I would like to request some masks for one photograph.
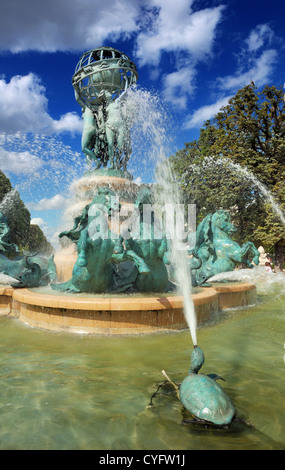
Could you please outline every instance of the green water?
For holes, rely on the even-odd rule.
[[[231,397],[239,415],[252,424],[234,423],[227,431],[182,424],[181,406],[170,388],[165,388],[154,400],[154,405],[148,409],[149,401],[158,384],[164,380],[160,370],[164,369],[174,381],[181,382],[188,370],[192,344],[188,331],[172,334],[165,334],[137,337],[110,338],[62,334],[33,329],[7,317],[0,317],[0,450],[16,449],[21,450],[69,450],[186,450],[235,449],[246,450],[285,449],[285,382],[284,343],[285,297],[275,295],[259,297],[257,305],[250,308],[227,311],[211,325],[198,329],[198,345],[203,348],[206,358],[202,373],[215,372],[223,376],[227,382],[220,382]]]

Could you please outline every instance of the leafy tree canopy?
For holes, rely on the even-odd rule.
[[[282,89],[267,86],[259,93],[253,82],[239,90],[229,103],[216,114],[212,120],[206,121],[201,130],[199,139],[185,144],[185,148],[177,152],[171,159],[172,166],[179,180],[186,201],[197,205],[198,222],[207,214],[221,208],[229,210],[238,229],[236,236],[240,243],[251,239],[258,246],[262,244],[267,250],[272,250],[285,239],[285,227],[274,207],[285,212],[285,127],[284,94]]]
[[[40,228],[36,225],[31,225],[31,216],[29,211],[21,199],[19,192],[13,189],[10,181],[0,169],[0,211],[6,216],[10,230],[10,243],[14,243],[19,246],[19,248],[32,253],[39,252],[48,255],[52,253],[53,249]]]

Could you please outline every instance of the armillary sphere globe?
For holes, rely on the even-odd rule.
[[[74,88],[77,102],[83,107],[87,107],[95,111],[100,104],[100,98],[103,92],[108,92],[109,97],[114,101],[132,85],[136,83],[138,76],[136,66],[127,55],[117,50],[110,47],[101,47],[84,53],[77,65],[72,80],[72,84]]]

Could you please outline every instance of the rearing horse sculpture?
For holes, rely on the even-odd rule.
[[[253,268],[252,260],[257,265],[259,262],[259,253],[254,244],[249,241],[241,246],[229,237],[237,230],[230,221],[230,214],[224,210],[219,210],[213,214],[209,214],[199,225],[197,229],[195,247],[188,253],[199,257],[202,261],[202,266],[196,270],[192,270],[192,281],[193,285],[201,285],[206,282],[209,278],[217,274],[224,272],[232,271],[238,264],[242,263],[246,264],[249,268]]]

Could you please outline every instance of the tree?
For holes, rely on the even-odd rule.
[[[39,226],[35,224],[31,224],[29,228],[29,232],[28,241],[29,251],[32,253],[36,253],[38,252],[43,254],[50,255],[53,253],[53,249],[52,245],[48,242],[44,234]]]
[[[4,199],[5,195],[9,193],[12,189],[12,186],[10,181],[2,171],[0,169],[0,202]]]
[[[236,236],[237,241],[253,240],[258,247],[261,243],[267,250],[275,251],[278,268],[283,269],[284,248],[280,249],[285,240],[285,227],[265,194],[271,195],[282,212],[285,208],[285,120],[283,91],[274,87],[265,86],[261,92],[257,92],[256,86],[252,83],[239,90],[229,103],[216,114],[212,120],[206,121],[201,130],[199,139],[185,144],[185,148],[177,152],[171,159],[174,171],[180,178],[181,187],[186,201],[197,204],[198,222],[208,213],[220,208],[229,210],[238,229]]]
[[[0,169],[0,211],[6,216],[10,231],[10,238],[9,242],[18,245],[20,249],[25,249],[25,251],[34,252],[40,252],[50,254],[52,250],[52,248],[40,228],[36,225],[31,225],[31,216],[29,211],[21,199],[19,192],[13,189],[10,181]]]

